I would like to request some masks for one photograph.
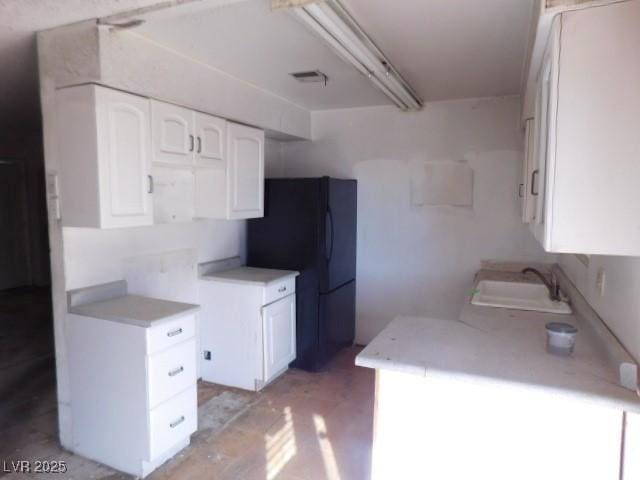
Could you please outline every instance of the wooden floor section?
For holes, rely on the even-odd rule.
[[[354,359],[361,349],[355,346],[342,352],[320,374],[291,369],[259,393],[242,391],[199,381],[199,405],[212,401],[224,405],[221,399],[233,396],[247,402],[237,411],[222,412],[223,424],[213,429],[202,428],[192,436],[191,445],[146,478],[153,480],[368,480],[370,475],[374,389],[374,371],[354,366]],[[64,474],[17,474],[0,471],[0,477],[21,479],[128,480],[132,477],[62,449],[57,440],[57,419],[53,365],[41,366],[42,376],[25,375],[21,385],[28,403],[5,391],[5,401],[11,399],[12,404],[2,404],[5,415],[0,416],[0,460],[64,460],[70,469]],[[44,375],[47,379],[46,385],[36,380]]]
[[[252,406],[234,420],[222,431],[208,440],[194,442],[181,461],[165,466],[150,476],[155,480],[219,479],[224,480],[365,480],[370,479],[374,386],[374,371],[354,366],[354,358],[361,349],[354,347],[341,353],[328,367],[327,372],[311,373],[291,369],[260,393]]]

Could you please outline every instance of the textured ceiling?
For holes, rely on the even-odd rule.
[[[476,97],[500,96],[519,93],[533,7],[533,0],[340,0],[425,101]],[[283,11],[270,12],[270,0],[246,0],[214,11],[180,16],[145,23],[138,31],[156,41],[313,110],[378,105],[389,101],[351,67],[343,62],[317,38],[291,16]],[[330,76],[328,88],[294,82],[287,74],[294,71],[318,68]]]
[[[346,7],[426,101],[514,94],[519,92],[533,0],[341,0]],[[148,22],[136,31],[168,46],[310,109],[342,108],[387,103],[387,99],[286,12],[269,12],[269,0],[245,0],[232,5],[186,14],[179,9],[148,17]],[[163,0],[0,0],[0,129],[38,128],[39,120],[35,32],[86,19],[100,17],[167,2]],[[330,78],[328,86],[297,83],[287,75],[294,71],[321,68]]]
[[[388,99],[372,85],[369,80],[343,61],[313,33],[286,11],[271,11],[271,0],[247,0],[213,10],[149,21],[136,30],[136,32],[236,77],[289,100],[309,110],[317,110],[387,104]],[[292,72],[320,70],[329,77],[327,85],[320,83],[301,83],[290,76]]]
[[[163,0],[0,0],[0,127],[4,130],[37,129],[40,124],[39,99],[35,32],[87,19],[105,16],[142,7],[163,3]]]
[[[533,0],[404,0],[391,2],[387,0],[340,0],[391,61],[426,101],[437,100],[519,94],[533,8]]]

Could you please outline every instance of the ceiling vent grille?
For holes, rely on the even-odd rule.
[[[305,83],[322,83],[326,85],[328,80],[328,76],[320,71],[316,70],[314,71],[308,71],[291,73],[290,75],[300,82]]]

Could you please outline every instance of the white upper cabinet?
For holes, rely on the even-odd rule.
[[[264,131],[230,122],[226,122],[226,149],[221,160],[210,159],[200,168],[196,168],[196,217],[206,218],[239,219],[263,217],[264,181]]]
[[[195,117],[196,147],[195,164],[199,166],[214,166],[219,162],[224,161],[225,155],[226,131],[226,120],[199,112],[195,112]]]
[[[638,90],[640,83],[640,0],[634,0],[599,7],[567,12],[555,18],[544,61],[539,75],[536,126],[535,166],[530,178],[536,199],[531,228],[546,250],[552,252],[640,256],[640,187],[640,96]]]
[[[106,228],[148,225],[153,221],[151,194],[153,185],[150,169],[151,165],[150,107],[148,99],[94,85],[84,85],[58,90],[57,95],[57,136],[60,170],[59,175],[62,221],[64,226]]]
[[[228,123],[228,190],[227,194],[228,202],[228,218],[254,218],[263,216],[264,182],[264,131],[236,124]]]
[[[110,228],[190,221],[194,218],[239,219],[263,216],[264,172],[264,131],[232,123],[217,117],[96,85],[84,85],[59,90],[57,94],[60,198],[63,226]]]
[[[196,143],[194,132],[194,113],[188,109],[167,103],[151,100],[152,118],[153,162],[176,165],[189,166],[193,163],[193,159]]]

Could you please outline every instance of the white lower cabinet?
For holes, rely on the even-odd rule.
[[[67,341],[70,371],[73,443],[72,450],[81,455],[133,475],[144,477],[190,443],[190,435],[197,429],[197,391],[195,318],[193,314],[145,327],[114,321],[74,314],[67,314]]]
[[[279,373],[288,367],[289,363],[295,359],[296,351],[296,328],[295,295],[290,295],[262,308],[263,353],[264,381],[266,383]]]
[[[283,277],[270,282],[228,280],[206,276],[200,279],[200,303],[202,309],[200,315],[200,369],[203,380],[249,390],[258,390],[284,372],[296,357],[296,339],[295,272],[283,272]]]

